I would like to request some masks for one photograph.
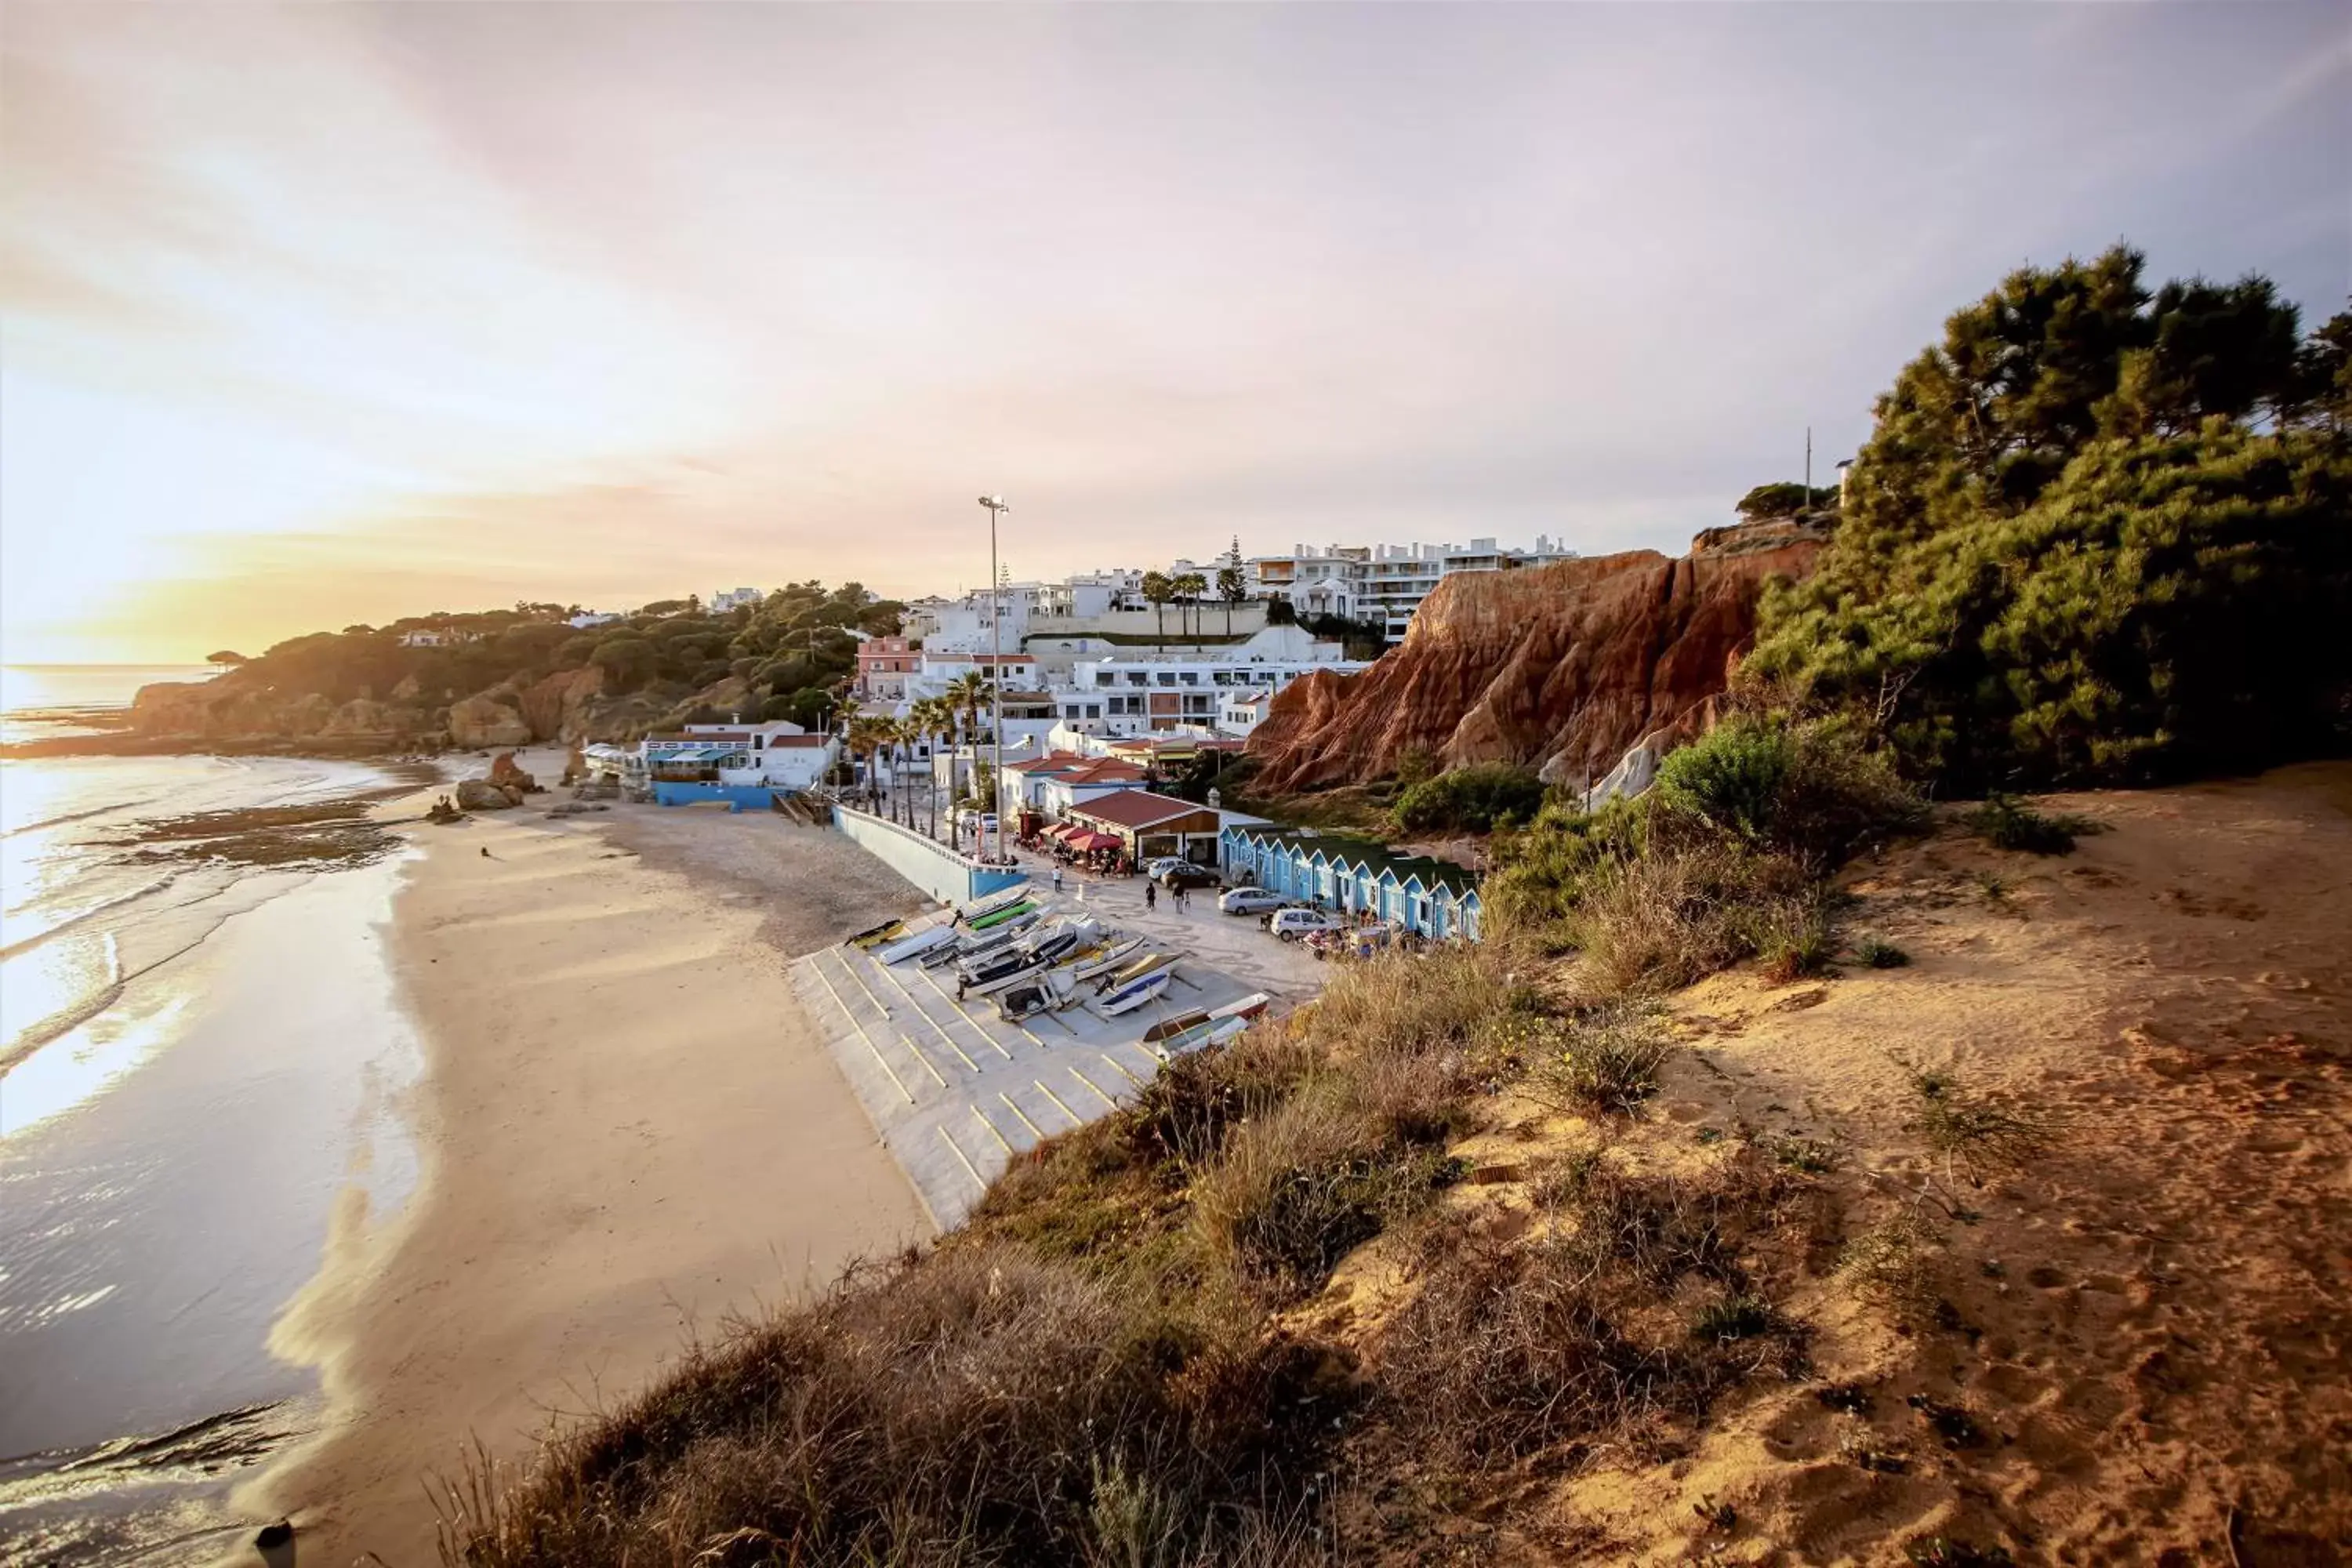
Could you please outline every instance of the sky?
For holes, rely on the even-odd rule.
[[[2134,242],[2156,277],[2266,273],[2316,321],[2352,294],[2352,4],[1648,4],[1523,5],[114,5],[10,0],[0,11],[0,656],[10,661],[170,660],[404,615],[550,599],[602,607],[818,576],[906,595],[986,583],[988,490],[1011,500],[1002,560],[1016,577],[1315,543],[1562,537],[1579,550],[1680,549],[1755,482],[1798,477],[1810,425],[1817,479],[1867,435],[1870,402],[1953,310],[2018,266]]]

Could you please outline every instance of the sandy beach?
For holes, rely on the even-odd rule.
[[[537,808],[563,797],[552,792],[520,811],[408,831],[417,848],[395,901],[391,942],[403,999],[424,1036],[426,1069],[412,1110],[423,1155],[421,1187],[398,1215],[375,1226],[352,1194],[320,1273],[278,1322],[272,1348],[320,1368],[330,1406],[325,1428],[237,1499],[252,1517],[292,1516],[304,1563],[432,1563],[436,1524],[424,1478],[456,1474],[474,1441],[503,1462],[525,1458],[548,1423],[632,1392],[692,1334],[827,1281],[855,1257],[887,1251],[929,1235],[929,1220],[813,1032],[785,976],[785,961],[889,914],[920,907],[921,896],[840,837],[772,816],[634,808],[551,823]],[[522,760],[550,778],[561,759],[540,753]],[[413,815],[430,794],[387,812]]]

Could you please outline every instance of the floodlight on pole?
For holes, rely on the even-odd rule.
[[[1003,671],[1001,637],[1002,594],[997,560],[997,527],[1000,515],[1012,510],[1001,495],[981,495],[977,501],[990,511],[992,666],[991,685],[993,702],[993,757],[991,796],[984,805],[996,821],[995,847],[998,860],[1003,858]]]

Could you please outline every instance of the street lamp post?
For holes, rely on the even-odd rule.
[[[996,821],[995,841],[997,858],[1003,858],[1003,825],[1002,777],[1003,759],[1003,675],[1001,636],[1002,600],[997,561],[997,527],[1001,512],[1010,511],[1009,504],[999,495],[982,495],[977,501],[990,511],[992,663],[991,677],[993,713],[993,762],[991,799],[984,804]]]

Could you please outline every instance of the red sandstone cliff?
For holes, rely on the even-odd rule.
[[[1757,601],[1767,578],[1809,574],[1822,543],[1819,535],[1786,523],[1708,531],[1680,560],[1646,551],[1444,580],[1419,610],[1402,645],[1355,677],[1316,672],[1282,691],[1247,748],[1262,767],[1256,788],[1278,794],[1391,774],[1404,751],[1424,748],[1447,767],[1496,760],[1550,768],[1552,777],[1601,776],[1635,742],[1656,731],[1699,728],[1754,634]]]

